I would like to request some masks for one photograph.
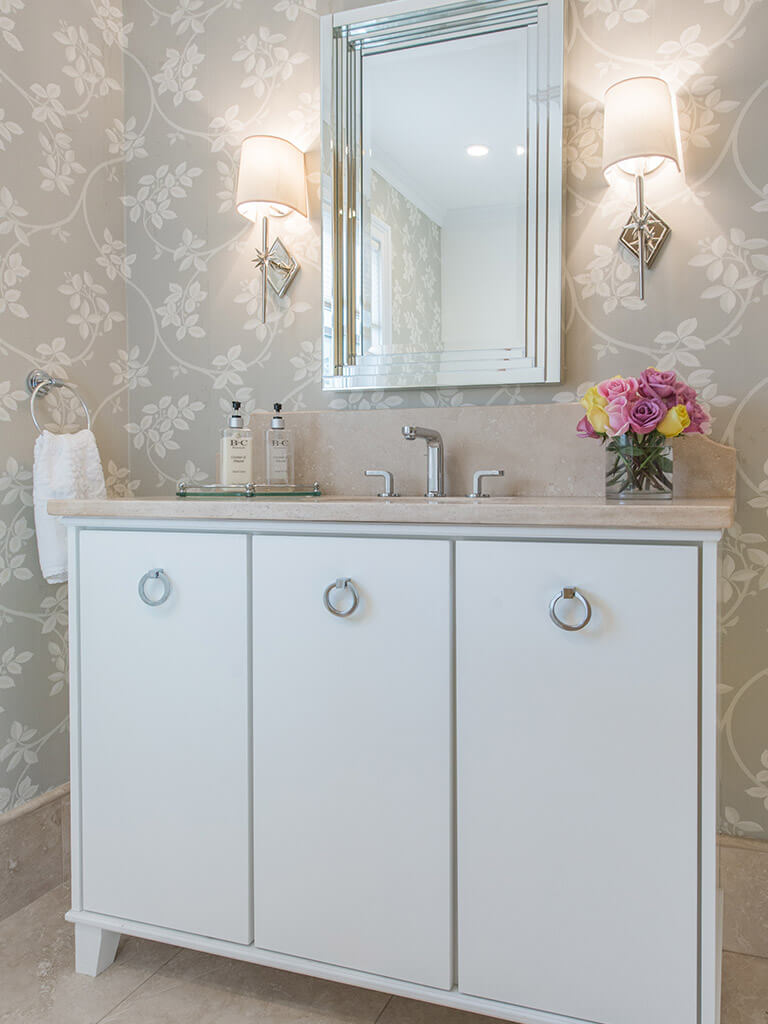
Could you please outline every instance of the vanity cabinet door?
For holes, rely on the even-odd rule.
[[[79,534],[79,576],[83,903],[86,910],[241,943],[251,942],[249,763],[248,552],[246,536],[86,529]],[[155,606],[146,605],[139,596],[139,581],[145,572],[162,567],[171,587],[166,601]],[[146,597],[157,601],[163,594],[162,579],[146,581]]]
[[[254,802],[255,944],[266,949],[440,988],[452,985],[452,736],[450,543],[418,540],[260,536],[253,539],[254,703]],[[348,617],[335,617],[324,605],[323,592],[340,577],[350,577],[359,593],[359,607]],[[336,589],[329,597],[342,611],[349,607],[349,597]]]
[[[458,988],[465,993],[603,1024],[693,1024],[697,1021],[698,633],[698,551],[684,546],[481,541],[457,544],[458,918]],[[563,587],[577,587],[592,605],[592,619],[582,630],[564,631],[549,619],[549,602]],[[575,600],[559,601],[556,611],[574,626],[583,613]]]

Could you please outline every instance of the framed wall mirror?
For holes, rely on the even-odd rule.
[[[396,0],[323,18],[322,59],[323,151],[323,389],[332,390],[411,388],[558,382],[561,377],[563,0],[471,0],[447,4],[442,0]]]

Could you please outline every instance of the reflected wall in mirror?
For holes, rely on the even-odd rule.
[[[444,5],[398,0],[324,19],[323,51],[323,387],[332,390],[553,382],[560,380],[561,348],[562,98],[563,59],[562,0],[530,4],[493,0]]]

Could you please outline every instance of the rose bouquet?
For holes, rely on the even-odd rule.
[[[599,438],[604,443],[607,457],[606,476],[606,492],[609,497],[672,497],[672,453],[669,440],[682,434],[709,432],[710,422],[708,414],[698,401],[696,391],[681,380],[671,371],[661,371],[650,366],[638,378],[617,376],[603,381],[589,389],[581,400],[586,412],[576,428],[581,437]]]

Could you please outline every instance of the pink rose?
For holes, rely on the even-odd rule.
[[[666,403],[660,398],[642,398],[629,409],[629,426],[637,434],[644,435],[652,432],[667,413]]]
[[[688,385],[681,381],[680,381],[675,390],[675,404],[683,404],[687,405],[692,402],[696,402],[697,398],[697,394],[695,390]]]
[[[639,376],[639,393],[642,397],[650,399],[661,399],[665,400],[676,397],[676,389],[680,382],[673,371],[660,371],[650,367]]]
[[[685,403],[690,419],[690,423],[688,427],[684,429],[683,433],[695,433],[708,434],[711,429],[711,420],[709,415],[706,411],[697,401],[693,400]]]
[[[609,418],[609,428],[607,432],[610,436],[620,436],[626,433],[630,426],[630,403],[626,395],[620,394],[608,403],[605,410]]]
[[[578,422],[576,429],[578,436],[584,438],[596,438],[600,436],[593,428],[586,415]]]
[[[624,378],[620,377],[614,377],[614,378],[603,381],[597,385],[597,391],[610,402],[614,399],[623,396],[628,398],[632,398],[638,393],[639,381],[633,377]]]

